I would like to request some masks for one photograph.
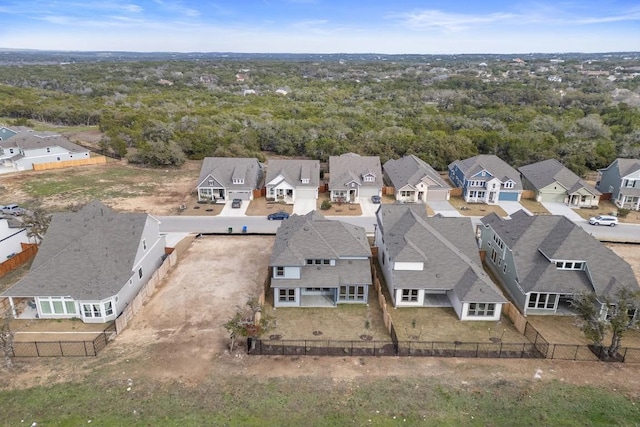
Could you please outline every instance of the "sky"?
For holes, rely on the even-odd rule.
[[[613,52],[640,51],[640,0],[545,0],[520,2],[516,0],[422,0],[268,0],[220,1],[196,0],[1,0],[0,7],[3,23],[0,27],[0,48],[89,51],[188,52],[299,53],[364,53],[409,54]]]

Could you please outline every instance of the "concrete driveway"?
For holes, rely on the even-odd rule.
[[[528,215],[532,216],[533,214],[525,208],[518,202],[514,201],[498,201],[498,203],[497,203],[509,216],[516,212],[520,210],[524,210]]]
[[[447,201],[427,201],[427,205],[431,207],[436,214],[440,214],[446,217],[463,217],[463,215],[458,211]]]
[[[577,224],[586,222],[586,220],[581,217],[571,208],[563,203],[542,202],[542,204],[551,214],[556,215],[563,215],[569,219],[573,222]]]
[[[220,213],[219,216],[228,217],[240,217],[246,215],[246,211],[250,203],[251,202],[247,200],[243,200],[240,208],[232,208],[232,200],[228,200]]]
[[[381,204],[375,204],[369,199],[365,199],[361,198],[360,197],[359,202],[362,212],[362,216],[366,216],[367,217],[371,216],[373,217],[376,213],[380,205]]]
[[[294,203],[293,210],[293,214],[304,215],[314,210],[317,208],[315,199],[303,199],[297,198]]]

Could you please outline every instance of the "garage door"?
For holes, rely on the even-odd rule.
[[[237,191],[229,191],[229,199],[251,200],[251,191],[239,191],[235,190]]]
[[[445,201],[447,200],[447,196],[448,190],[434,190],[430,189],[427,193],[427,200],[430,201]]]
[[[563,203],[564,203],[565,196],[564,194],[552,193],[547,193],[542,195],[542,202]]]

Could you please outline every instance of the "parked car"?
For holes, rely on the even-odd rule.
[[[242,200],[240,199],[234,199],[233,198],[231,207],[234,208],[241,208],[242,204]]]
[[[589,223],[596,226],[603,225],[614,226],[618,224],[618,220],[617,217],[609,215],[597,215],[599,216],[592,217],[589,219]]]
[[[16,216],[22,215],[26,213],[25,209],[20,207],[16,204],[11,204],[1,207],[1,212],[4,214]]]
[[[378,195],[373,195],[371,198],[372,203],[376,204],[380,204],[381,202],[381,197]]]
[[[283,220],[288,219],[290,215],[287,212],[283,211],[280,211],[269,214],[267,217],[268,220]]]

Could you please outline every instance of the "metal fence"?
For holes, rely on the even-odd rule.
[[[112,336],[116,334],[115,323],[112,323],[95,338],[91,341],[44,341],[22,342],[14,342],[12,347],[12,357],[71,357],[96,356],[108,343]]]

